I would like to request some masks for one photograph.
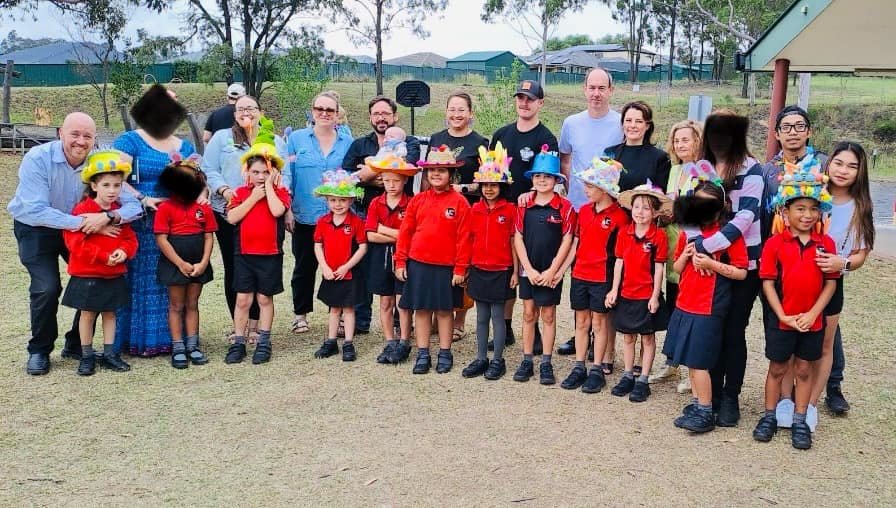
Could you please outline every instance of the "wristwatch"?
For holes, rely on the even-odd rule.
[[[109,224],[113,224],[115,222],[116,216],[112,211],[108,210],[104,211],[105,215],[109,218]]]
[[[845,261],[844,267],[841,271],[842,273],[849,272],[851,269],[851,261],[848,257],[844,257]]]

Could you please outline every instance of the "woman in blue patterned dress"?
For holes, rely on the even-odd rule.
[[[114,141],[113,147],[133,157],[133,171],[127,182],[137,191],[146,211],[145,216],[132,224],[139,240],[139,247],[135,257],[129,261],[127,277],[131,291],[131,305],[117,311],[116,348],[132,355],[151,356],[170,353],[171,339],[168,323],[168,300],[167,289],[156,281],[156,270],[160,251],[156,244],[153,227],[156,206],[164,197],[157,185],[159,175],[170,160],[172,153],[178,152],[185,158],[196,151],[189,141],[178,138],[173,133],[186,117],[186,111],[162,85],[153,85],[133,107],[130,112],[140,129],[126,132]]]

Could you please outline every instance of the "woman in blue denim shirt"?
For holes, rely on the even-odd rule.
[[[249,96],[243,96],[235,104],[235,125],[230,129],[222,129],[213,134],[207,145],[201,167],[206,174],[211,196],[211,202],[218,228],[216,233],[224,265],[225,296],[232,319],[236,296],[232,288],[235,226],[226,221],[226,209],[235,189],[245,184],[246,178],[242,171],[241,157],[249,148],[254,141],[259,129],[259,121],[263,113],[256,98]],[[248,334],[250,341],[257,337],[257,322],[259,315],[259,307],[254,301],[250,311],[249,329]],[[285,158],[286,152],[286,142],[281,138],[275,135],[275,144],[280,155]],[[288,189],[291,188],[290,167],[285,166],[282,176],[282,185]]]
[[[292,326],[292,332],[303,333],[309,330],[306,314],[313,310],[315,276],[318,264],[313,251],[314,244],[313,235],[317,220],[328,211],[325,199],[314,195],[313,189],[320,185],[324,171],[340,168],[353,138],[336,127],[339,110],[339,97],[333,92],[321,92],[312,101],[313,126],[293,132],[287,140],[289,163],[292,173],[292,216],[287,216],[287,229],[292,232],[292,250],[295,257],[295,266],[291,282],[295,317]]]

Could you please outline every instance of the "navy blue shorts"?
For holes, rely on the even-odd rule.
[[[781,330],[776,327],[766,329],[766,335],[765,356],[771,361],[781,363],[789,361],[792,356],[807,361],[815,361],[820,359],[822,355],[824,332],[824,328],[816,332],[801,332],[794,330]]]
[[[534,300],[536,306],[540,307],[547,306],[555,306],[559,304],[561,300],[563,280],[562,279],[554,289],[546,286],[539,286],[531,284],[528,277],[519,277],[519,298],[523,300]]]
[[[606,314],[610,311],[605,304],[606,295],[612,289],[612,283],[608,282],[590,282],[572,277],[570,291],[570,305],[573,310],[589,310],[593,312]]]
[[[234,254],[234,267],[233,290],[237,293],[258,293],[269,296],[275,295],[283,292],[283,254],[269,255],[256,255]]]

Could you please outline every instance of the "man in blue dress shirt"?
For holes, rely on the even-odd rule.
[[[18,246],[20,260],[29,273],[31,336],[27,348],[29,354],[26,370],[31,375],[47,374],[50,367],[49,357],[58,335],[57,319],[58,301],[62,291],[58,261],[60,257],[67,260],[68,254],[63,241],[62,230],[80,230],[86,233],[118,234],[118,224],[134,220],[142,214],[142,207],[135,197],[126,191],[120,195],[121,209],[106,213],[93,213],[76,216],[71,214],[74,205],[82,199],[84,187],[81,177],[82,168],[95,144],[96,128],[93,118],[83,113],[72,113],[66,117],[60,130],[60,139],[32,148],[23,159],[19,171],[19,182],[14,196],[7,207],[14,220],[13,227]],[[76,313],[71,331],[66,333],[66,341],[62,353],[63,357],[80,358],[79,317]]]

